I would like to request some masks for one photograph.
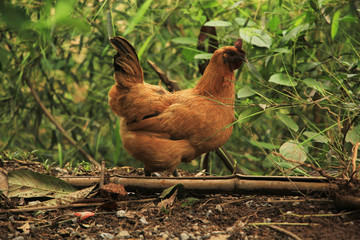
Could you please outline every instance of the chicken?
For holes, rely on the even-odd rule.
[[[170,93],[160,86],[146,84],[143,79],[143,72],[135,49],[127,40],[121,37],[115,37],[110,40],[111,45],[116,49],[117,53],[114,57],[115,83],[109,91],[109,104],[112,110],[120,119],[120,132],[124,148],[136,159],[144,162],[145,175],[157,171],[165,171],[176,172],[177,165],[181,162],[189,162],[202,154],[216,149],[224,145],[231,135],[235,119],[234,115],[235,81],[234,70],[238,69],[246,59],[245,53],[242,49],[242,39],[237,40],[234,46],[223,47],[215,51],[202,77],[194,88]]]

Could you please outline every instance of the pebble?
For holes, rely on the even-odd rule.
[[[158,235],[163,239],[168,239],[169,237],[169,235],[164,232],[162,232]]]
[[[120,218],[124,218],[126,213],[126,211],[122,210],[120,210],[116,212],[116,217]]]
[[[221,205],[218,204],[218,206],[217,204],[215,209],[220,212],[223,212],[223,210],[221,206]]]
[[[271,223],[272,221],[272,219],[271,218],[267,218],[263,221],[266,223]]]
[[[117,237],[122,238],[130,238],[131,237],[128,231],[127,230],[124,230],[120,231],[120,232],[117,236]]]
[[[114,239],[114,235],[107,233],[101,233],[99,234],[100,238],[105,239]]]
[[[187,232],[184,232],[180,234],[180,239],[182,240],[186,240],[190,239],[189,234],[188,236]]]
[[[140,218],[140,222],[143,224],[149,224],[145,218],[144,216]]]
[[[182,240],[186,240],[190,239],[189,235],[185,232],[184,232],[180,234],[180,239]]]

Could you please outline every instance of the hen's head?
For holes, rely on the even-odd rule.
[[[242,50],[242,43],[243,45],[242,39],[238,39],[235,43],[235,45],[233,46],[223,47],[216,51],[215,53],[220,54],[222,55],[222,59],[225,65],[228,65],[231,70],[235,70],[239,68],[242,64],[242,63],[247,61],[246,58],[246,54],[244,50]]]

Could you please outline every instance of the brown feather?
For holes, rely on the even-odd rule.
[[[160,86],[150,85],[143,82],[143,74],[134,47],[126,40],[120,37],[116,37],[110,41],[117,51],[114,58],[115,78],[115,85],[109,90],[109,103],[114,113],[120,117],[121,123],[121,136],[125,149],[135,158],[143,162],[147,171],[153,171],[166,170],[173,171],[181,161],[188,162],[202,154],[216,149],[223,145],[228,139],[232,132],[232,124],[234,120],[235,78],[232,66],[240,66],[246,53],[241,49],[241,45],[238,41],[234,47],[223,47],[214,53],[202,77],[194,88],[170,93]],[[227,53],[232,50],[237,56],[231,58]]]

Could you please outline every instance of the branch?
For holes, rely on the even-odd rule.
[[[147,61],[150,66],[157,74],[162,82],[166,85],[167,89],[171,92],[178,91],[182,90],[181,89],[177,83],[176,81],[170,80],[162,70],[153,62],[149,60],[147,60]]]
[[[28,85],[35,100],[43,111],[48,119],[51,121],[62,134],[73,146],[77,147],[79,152],[95,166],[95,168],[100,168],[100,164],[90,155],[82,148],[77,144],[77,143],[68,133],[56,120],[54,117],[42,102],[30,81],[24,74],[23,79],[27,84]]]

